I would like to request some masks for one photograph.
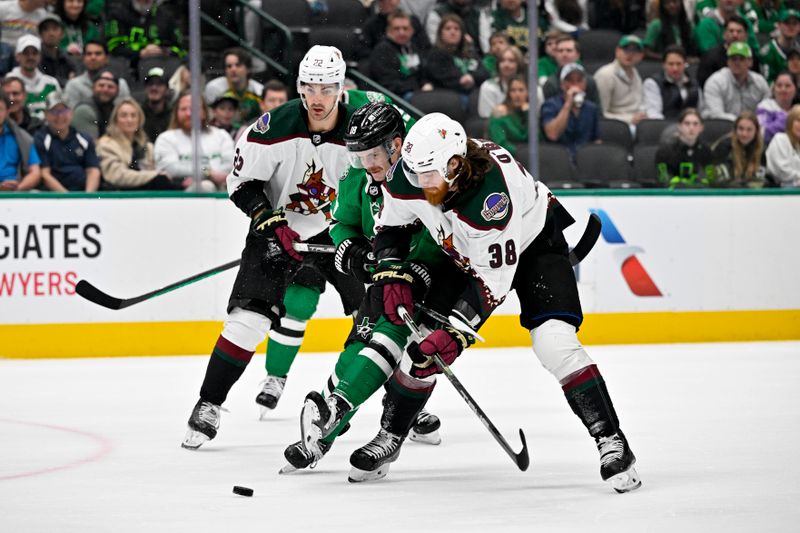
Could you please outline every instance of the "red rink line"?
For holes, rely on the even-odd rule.
[[[31,426],[69,433],[85,437],[98,443],[99,447],[93,454],[87,457],[61,465],[32,471],[8,475],[0,475],[0,481],[28,477],[55,472],[61,470],[72,468],[98,460],[110,452],[113,447],[111,442],[104,437],[80,430],[47,424],[43,424],[0,418],[0,423],[7,423]]]

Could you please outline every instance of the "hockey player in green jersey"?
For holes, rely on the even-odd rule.
[[[311,295],[321,292],[330,282],[340,295],[346,315],[355,312],[363,300],[365,286],[360,282],[335,270],[332,254],[298,254],[292,244],[297,241],[332,245],[328,231],[340,178],[349,167],[349,158],[343,139],[345,128],[353,109],[340,102],[346,66],[339,50],[333,47],[313,46],[300,63],[297,82],[300,99],[292,100],[259,118],[237,142],[232,170],[227,179],[230,198],[251,220],[239,269],[228,304],[228,316],[211,355],[197,402],[188,420],[188,429],[182,447],[194,449],[216,436],[220,421],[220,407],[248,364],[257,346],[272,329],[275,336],[290,321],[284,308],[288,284]]]
[[[338,270],[366,283],[371,282],[373,260],[371,242],[375,234],[374,221],[383,203],[382,182],[391,165],[399,159],[399,152],[407,125],[396,108],[386,103],[376,102],[361,107],[352,116],[344,139],[353,157],[353,165],[341,180],[333,212],[335,222],[329,233],[337,247],[335,263]],[[360,307],[356,328],[351,334],[327,383],[327,394],[354,375],[359,375],[358,383],[350,383],[348,390],[357,406],[389,379],[385,404],[392,406],[400,402],[411,403],[409,410],[415,414],[413,422],[405,432],[411,432],[412,440],[433,444],[441,442],[438,433],[439,422],[435,416],[419,409],[420,399],[429,395],[434,385],[426,381],[417,389],[406,390],[404,382],[396,380],[393,375],[409,333],[406,327],[396,325],[382,318],[382,296],[367,298]],[[409,259],[412,265],[408,274],[416,293],[421,299],[430,284],[428,270],[446,262],[446,258],[425,229],[414,234]],[[284,454],[289,464],[280,471],[286,473],[313,465],[329,450],[333,441],[355,413],[355,407],[341,421],[340,425],[321,441],[317,450],[311,451],[298,442],[287,447]]]
[[[271,330],[267,346],[265,364],[267,375],[262,382],[262,388],[255,400],[260,407],[260,419],[265,421],[269,412],[275,409],[284,390],[289,372],[303,341],[308,320],[315,314],[320,297],[320,292],[317,288],[293,284],[287,288],[284,303],[287,313],[280,323]],[[383,102],[392,105],[392,99],[378,92],[351,89],[342,93],[341,102],[356,110],[367,104]],[[406,131],[415,121],[410,115],[398,109],[406,126]],[[430,430],[431,424],[420,426],[419,431]],[[419,419],[426,420],[426,415],[422,414]],[[436,422],[433,418],[427,422]],[[361,174],[367,175],[360,169]]]

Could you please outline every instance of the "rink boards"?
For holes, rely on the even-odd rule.
[[[208,353],[219,333],[235,269],[129,308],[113,312],[83,300],[73,292],[78,279],[86,279],[113,296],[127,298],[150,291],[239,257],[247,227],[247,219],[222,195],[0,195],[0,357],[48,357],[185,354]],[[800,193],[781,191],[717,194],[656,191],[603,191],[592,194],[559,193],[559,198],[578,221],[565,232],[570,243],[576,243],[591,211],[603,219],[603,233],[593,251],[576,270],[586,320],[579,336],[586,344],[800,339],[800,285],[796,271],[800,256],[793,230],[800,207]],[[333,289],[324,293],[315,319],[310,322],[303,349],[307,351],[337,351],[350,328]],[[482,330],[489,346],[527,345],[531,340],[516,318],[517,303],[513,294]]]

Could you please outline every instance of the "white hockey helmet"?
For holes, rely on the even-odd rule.
[[[418,175],[428,171],[438,170],[446,183],[452,184],[454,178],[448,178],[448,164],[451,158],[456,155],[464,157],[467,152],[467,136],[463,126],[443,113],[430,113],[422,118],[412,126],[403,144],[402,155],[405,168]]]
[[[315,45],[308,50],[300,64],[297,79],[297,88],[299,93],[301,83],[314,84],[338,84],[341,92],[343,87],[345,76],[346,64],[339,49],[332,46]]]

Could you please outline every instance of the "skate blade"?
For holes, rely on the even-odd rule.
[[[210,440],[208,436],[200,432],[193,430],[189,429],[181,445],[184,449],[198,449],[201,445]]]
[[[269,420],[269,416],[273,409],[271,409],[265,406],[259,404],[260,411],[259,412],[259,421],[264,421]]]
[[[299,470],[295,467],[289,463],[288,463],[278,471],[279,475],[290,474]]]
[[[629,492],[639,488],[642,484],[641,480],[635,468],[632,465],[628,470],[611,477],[608,481],[617,493],[622,493]]]
[[[425,434],[418,433],[412,429],[409,435],[409,439],[412,441],[424,444],[433,445],[439,445],[441,442],[441,437],[438,430]]]
[[[362,470],[352,466],[347,480],[351,483],[359,483],[379,480],[386,477],[389,471],[391,463],[385,463],[377,469],[372,471]]]

